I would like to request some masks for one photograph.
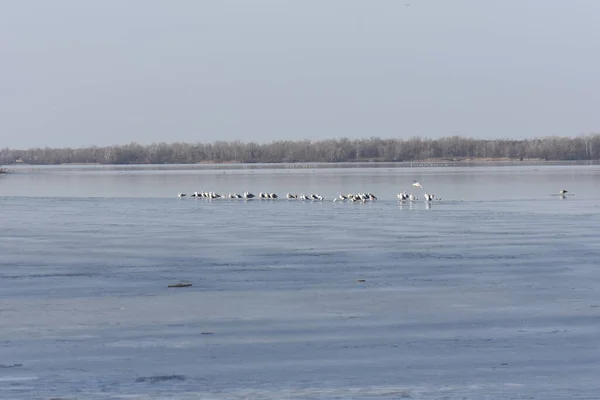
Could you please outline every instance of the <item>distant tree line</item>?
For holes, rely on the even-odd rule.
[[[388,161],[397,162],[408,161],[477,159],[542,160],[552,161],[565,160],[600,160],[600,134],[576,137],[553,137],[519,140],[493,140],[475,139],[456,136],[437,139],[412,138],[408,139],[386,139],[375,137],[364,139],[335,139],[312,141],[308,140],[292,141],[285,140],[261,144],[254,142],[228,141],[218,141],[210,143],[154,143],[146,146],[134,143],[104,147],[70,148],[34,148],[23,150],[5,148],[0,151],[0,164],[26,163],[31,164],[91,163],[108,164],[221,163],[233,162],[242,163],[347,162],[368,161]]]

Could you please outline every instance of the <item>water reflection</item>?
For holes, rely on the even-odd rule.
[[[405,202],[397,201],[397,205],[398,209],[403,210],[408,210],[419,209],[421,208],[421,204],[424,204],[424,208],[428,210],[432,208],[433,206],[433,202]]]

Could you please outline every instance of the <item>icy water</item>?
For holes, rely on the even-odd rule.
[[[528,166],[437,168],[192,168],[73,167],[17,168],[15,174],[0,176],[0,399],[596,399],[600,390],[600,172],[599,166]],[[175,197],[179,191],[319,193],[327,197],[325,202],[201,200]],[[442,197],[442,202],[401,204],[394,197],[401,190],[423,193],[410,185],[418,178],[426,190]],[[374,192],[380,200],[364,204],[331,203],[334,194],[359,191]],[[167,288],[180,280],[192,280],[192,288]],[[563,188],[575,195],[563,198],[552,194]]]

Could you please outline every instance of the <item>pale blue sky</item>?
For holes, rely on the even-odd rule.
[[[237,0],[89,0],[0,0],[0,147],[110,145],[130,142],[179,141],[310,139],[345,137],[436,137],[454,135],[488,138],[518,138],[554,135],[571,136],[600,131],[600,0]]]

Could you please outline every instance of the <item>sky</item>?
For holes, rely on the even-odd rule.
[[[0,148],[105,146],[133,142],[209,142],[217,140],[259,141],[373,137],[395,138],[460,136],[482,138],[525,138],[600,133],[600,1],[596,0],[250,0],[51,0],[0,0]]]

